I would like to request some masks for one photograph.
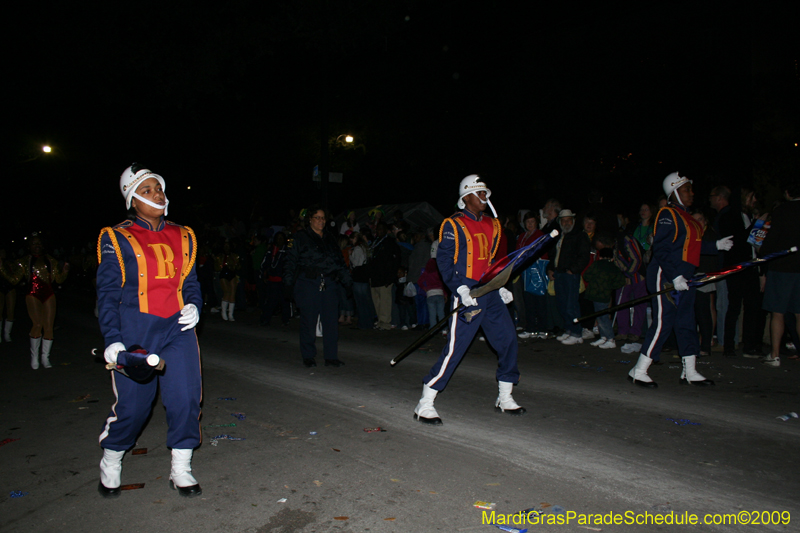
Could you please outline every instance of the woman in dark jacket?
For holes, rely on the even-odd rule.
[[[337,367],[345,365],[338,358],[338,314],[339,288],[341,284],[347,289],[352,289],[352,280],[335,237],[325,230],[327,217],[325,211],[320,207],[312,207],[306,212],[305,227],[293,234],[293,242],[288,249],[283,280],[286,291],[293,295],[300,312],[300,325],[299,338],[303,363],[308,367],[316,366],[315,330],[318,316],[320,318],[323,332],[323,346],[325,365]]]

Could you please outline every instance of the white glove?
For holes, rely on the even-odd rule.
[[[462,285],[457,289],[457,293],[458,293],[461,299],[462,303],[465,307],[474,306],[478,305],[478,301],[469,294],[470,289],[466,285]]]
[[[105,349],[104,353],[104,357],[107,362],[112,364],[116,364],[119,352],[126,351],[126,348],[124,344],[120,342],[116,342],[111,344]]]
[[[510,291],[503,287],[502,286],[499,290],[499,294],[504,304],[508,304],[512,302],[514,299],[513,295]]]
[[[687,281],[681,274],[673,280],[673,286],[675,290],[680,291],[685,291],[689,289]]]
[[[186,326],[181,329],[181,331],[185,331],[191,329],[195,327],[199,320],[199,314],[197,309],[195,305],[190,303],[184,306],[181,311],[181,316],[178,320],[179,324],[183,324]]]
[[[733,246],[733,236],[728,236],[716,241],[716,249],[724,251],[729,251]]]

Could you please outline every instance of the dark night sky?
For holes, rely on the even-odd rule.
[[[344,172],[344,183],[329,185],[331,210],[385,203],[426,200],[445,213],[451,210],[458,181],[468,173],[480,173],[492,186],[494,204],[502,211],[539,207],[547,194],[578,205],[594,183],[626,208],[656,197],[663,177],[675,169],[687,174],[699,185],[752,180],[754,107],[758,90],[753,64],[765,64],[789,136],[797,134],[797,81],[791,3],[773,3],[754,11],[732,11],[702,4],[608,2],[591,7],[530,8],[488,7],[487,3],[343,0],[276,2],[229,1],[207,8],[188,1],[125,4],[107,3],[91,9],[65,3],[20,7],[6,21],[6,81],[11,87],[2,152],[9,195],[37,202],[43,215],[20,217],[4,201],[3,227],[17,234],[69,215],[91,241],[99,228],[124,218],[117,177],[131,161],[144,162],[167,179],[171,219],[194,224],[201,217],[224,218],[256,212],[281,221],[286,211],[319,200],[320,192],[311,181],[312,167],[320,162],[320,139],[325,123],[329,137],[351,132],[364,149],[331,151],[331,170]],[[21,164],[44,142],[54,145],[54,155]]]

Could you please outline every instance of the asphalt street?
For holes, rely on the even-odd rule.
[[[0,408],[0,531],[80,531],[370,532],[501,531],[483,520],[491,515],[473,506],[478,501],[494,503],[495,518],[535,507],[543,521],[570,518],[569,524],[525,524],[529,531],[800,531],[800,479],[796,453],[800,431],[800,419],[781,421],[775,417],[800,409],[800,363],[785,360],[780,368],[762,367],[758,361],[715,354],[699,362],[698,369],[717,384],[712,388],[680,387],[678,355],[664,354],[664,365],[651,367],[650,375],[660,384],[657,390],[639,389],[625,380],[636,356],[582,345],[566,347],[553,340],[520,340],[519,364],[522,378],[513,395],[529,412],[520,418],[494,412],[496,357],[486,343],[476,340],[436,405],[445,425],[431,428],[411,418],[421,391],[421,381],[445,343],[439,336],[392,369],[388,361],[416,338],[419,332],[340,330],[340,357],[347,366],[305,368],[300,360],[295,319],[287,329],[259,327],[256,311],[237,311],[235,323],[223,322],[218,314],[203,316],[199,338],[204,370],[203,444],[194,454],[193,470],[204,491],[200,498],[182,498],[168,487],[169,465],[164,411],[159,402],[136,447],[147,452],[124,457],[122,484],[145,484],[111,501],[97,494],[101,450],[96,441],[114,398],[108,373],[90,350],[103,347],[89,294],[72,290],[60,294],[51,369],[31,370],[28,352],[28,318],[20,307],[11,343],[0,343],[3,380]],[[777,525],[675,525],[579,523],[580,516],[611,513],[633,520],[721,514],[785,522]]]

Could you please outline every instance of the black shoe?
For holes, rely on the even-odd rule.
[[[114,488],[108,488],[103,485],[102,482],[99,482],[98,487],[98,491],[102,497],[109,499],[117,498],[121,495],[121,491],[120,487]]]
[[[414,419],[422,423],[432,425],[443,425],[442,419],[438,417],[434,418],[427,418],[419,416],[415,412]]]
[[[526,414],[527,410],[523,407],[519,407],[518,409],[502,409],[499,405],[495,407],[496,412],[506,414],[513,416],[520,416]]]
[[[343,361],[336,359],[325,359],[325,367],[330,366],[338,368],[339,367],[344,366],[345,363]]]
[[[679,384],[682,385],[703,386],[701,387],[713,386],[715,385],[714,381],[706,379],[699,381],[690,381],[685,378],[679,378]]]
[[[187,487],[182,487],[176,486],[172,480],[170,480],[170,486],[173,490],[177,490],[181,496],[191,498],[202,494],[202,488],[197,484]]]
[[[627,379],[637,386],[645,388],[658,388],[658,386],[656,382],[650,381],[652,382],[647,382],[639,380],[637,380],[630,376],[628,376]]]
[[[312,358],[304,358],[303,360],[303,364],[307,367],[316,367],[317,365],[314,359]]]

